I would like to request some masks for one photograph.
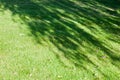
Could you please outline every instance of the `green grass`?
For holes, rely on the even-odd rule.
[[[0,0],[0,80],[116,80],[120,79],[120,0],[113,1],[115,0],[106,1],[102,0],[90,0],[92,1],[84,0],[20,0],[22,1],[16,0]]]

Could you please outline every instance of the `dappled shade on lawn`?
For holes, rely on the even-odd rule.
[[[89,57],[93,56],[97,56],[98,60],[104,60],[104,58],[109,58],[113,64],[120,68],[120,66],[115,63],[116,60],[118,62],[120,59],[120,51],[119,47],[113,47],[114,44],[120,45],[120,1],[118,0],[90,0],[39,0],[20,0],[22,1],[16,0],[0,0],[0,4],[4,5],[3,9],[8,9],[12,11],[13,15],[19,15],[19,16],[24,22],[24,23],[28,25],[32,35],[37,42],[42,45],[42,42],[49,42],[55,46],[58,50],[62,52],[63,53],[59,53],[55,52],[56,56],[60,57],[59,54],[63,54],[65,58],[66,58],[76,66],[81,66],[85,68],[85,64],[91,64],[95,66],[99,66]]]

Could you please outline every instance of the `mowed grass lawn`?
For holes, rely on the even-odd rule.
[[[0,0],[0,80],[119,80],[120,78],[120,0],[90,0],[91,1],[83,0],[20,0]]]

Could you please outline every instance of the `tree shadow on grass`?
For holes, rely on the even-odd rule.
[[[21,0],[23,1],[15,0],[0,0],[0,4],[4,5],[4,9],[8,9],[12,11],[14,16],[15,14],[19,15],[22,20],[24,21],[24,23],[28,25],[32,35],[39,44],[42,44],[42,40],[47,42],[48,41],[55,46],[58,50],[62,52],[65,58],[66,58],[76,66],[81,66],[85,68],[86,68],[84,64],[91,64],[95,66],[99,66],[94,62],[96,61],[92,60],[90,56],[87,55],[90,55],[95,57],[99,60],[103,60],[104,56],[106,57],[104,58],[110,58],[113,64],[114,64],[115,61],[119,61],[120,59],[120,51],[115,49],[114,48],[110,43],[116,44],[120,45],[120,13],[117,12],[118,9],[120,9],[120,1],[116,1],[112,0],[111,1],[97,0],[90,0],[92,1],[84,0],[72,0],[52,0],[48,1],[48,0],[41,1],[35,0],[37,1],[31,0]],[[56,52],[56,56],[60,57],[58,52],[57,54]],[[120,67],[120,66],[116,65],[116,66]]]

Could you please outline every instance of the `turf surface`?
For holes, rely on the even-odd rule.
[[[3,80],[116,80],[120,79],[120,0],[88,0],[34,0],[0,0],[0,79]]]

